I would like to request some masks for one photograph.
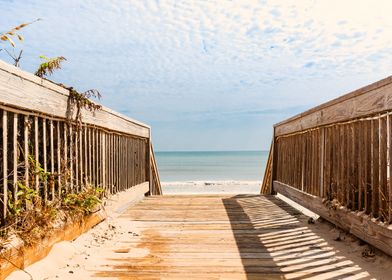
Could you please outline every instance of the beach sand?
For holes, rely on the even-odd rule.
[[[44,259],[30,266],[25,270],[35,279],[97,279],[90,271],[106,269],[110,263],[109,259],[115,256],[114,248],[131,236],[138,233],[133,224],[128,220],[123,218],[119,219],[119,215],[134,203],[127,200],[130,191],[115,195],[107,204],[106,209],[109,218],[72,242],[62,242],[55,245],[50,254]],[[354,279],[391,279],[392,271],[392,259],[376,249],[374,257],[363,257],[362,254],[368,250],[368,246],[350,234],[346,234],[328,222],[316,218],[319,216],[299,206],[300,211],[307,215],[316,219],[315,224],[309,224],[309,228],[333,247],[335,252],[345,256],[356,264],[363,270],[368,272],[372,277],[366,276]],[[187,182],[163,183],[163,191],[167,194],[178,193],[182,194],[199,193],[228,193],[232,194],[239,193],[259,193],[260,182],[247,182],[223,181],[221,182]],[[31,279],[29,275],[21,271],[16,271],[6,279],[13,280]],[[291,205],[295,204],[289,201]]]
[[[261,181],[188,181],[184,182],[161,182],[163,192],[166,194],[187,194],[206,193],[211,194],[224,193],[228,194],[249,193],[256,194],[260,192]]]

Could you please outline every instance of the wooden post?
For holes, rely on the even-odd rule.
[[[3,110],[3,124],[2,122],[3,128],[3,135],[2,133],[3,141],[3,192],[3,216],[2,214],[3,221],[7,216],[8,194],[8,120],[8,116],[7,111]]]
[[[25,173],[25,186],[28,187],[29,187],[29,144],[28,146],[29,142],[29,118],[28,116],[24,116],[24,155]]]
[[[57,162],[58,182],[58,196],[61,197],[61,192],[62,184],[61,177],[62,179],[61,172],[61,149],[62,147],[61,142],[60,127],[60,123],[58,120],[57,125]]]
[[[83,186],[83,141],[82,134],[83,126],[80,126],[78,134],[79,152],[79,190],[81,190]]]
[[[269,193],[272,194],[276,194],[273,187],[273,182],[276,178],[276,174],[277,170],[276,162],[278,154],[276,147],[275,128],[274,126],[273,130],[272,139],[273,143],[272,148],[271,174],[271,178],[270,185],[269,189],[270,189]]]
[[[106,178],[106,167],[107,169],[106,162],[106,157],[107,159],[106,153],[107,149],[106,148],[107,143],[106,142],[106,136],[107,136],[106,132],[102,132],[101,137],[102,145],[102,187],[106,189],[107,185]]]
[[[76,128],[73,134],[74,136],[74,150],[75,156],[74,163],[75,167],[74,171],[75,175],[75,184],[74,189],[76,193],[79,191],[79,185],[80,187],[79,180],[79,146],[80,142],[78,138],[79,138],[79,132]]]
[[[46,120],[44,119],[42,119],[43,133],[42,140],[43,138],[43,167],[45,174],[46,175],[47,171],[47,141],[46,124]],[[45,175],[44,183],[43,181],[44,189],[44,199],[45,203],[48,199],[48,197],[47,180],[48,180],[46,176]]]
[[[50,171],[51,173],[51,194],[51,198],[52,202],[55,198],[54,181],[54,142],[54,129],[53,120],[50,120],[50,143],[51,165]]]
[[[39,160],[39,151],[38,128],[39,130],[38,122],[38,118],[39,117],[35,116],[34,121],[34,125],[35,129],[34,133],[35,133],[34,137],[35,137],[34,145],[35,161],[35,183],[36,192],[38,193],[39,191],[39,177],[38,172],[39,172],[38,168]]]
[[[69,166],[68,161],[68,127],[67,123],[64,123],[64,168],[62,168],[66,171],[68,171]],[[67,179],[68,179],[65,175],[64,177],[64,181],[63,181],[66,193],[70,192],[69,191],[68,187],[68,183]]]
[[[147,157],[146,161],[147,167],[146,165],[147,171],[147,179],[149,183],[149,193],[150,195],[155,194],[154,189],[152,176],[151,157],[151,136],[151,128],[149,131],[149,136],[146,149],[146,157]]]
[[[14,201],[18,201],[17,197],[18,187],[17,183],[18,181],[18,169],[17,171],[18,163],[18,138],[17,140],[18,132],[18,114],[14,112],[13,117],[13,193]]]
[[[324,196],[324,163],[325,145],[325,141],[324,128],[321,128],[320,143],[320,149],[321,147],[320,154],[321,152],[320,159],[320,189],[319,196],[322,197]]]

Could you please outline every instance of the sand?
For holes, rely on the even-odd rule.
[[[104,265],[107,270],[110,263],[108,259],[114,256],[113,247],[130,237],[138,234],[131,222],[118,216],[136,201],[128,201],[129,191],[114,196],[107,204],[106,209],[109,218],[72,242],[62,242],[57,244],[46,258],[30,266],[26,270],[30,275],[20,271],[12,273],[7,279],[12,280],[18,280],[31,279],[98,279],[89,271],[102,270]],[[318,235],[335,248],[336,252],[347,257],[355,263],[363,270],[368,272],[372,277],[366,276],[354,279],[392,279],[392,258],[377,250],[374,257],[363,257],[364,252],[368,252],[369,246],[360,241],[352,235],[344,233],[331,224],[321,219],[315,214],[310,211],[299,206],[283,197],[279,197],[300,208],[299,210],[316,221],[308,226]],[[223,181],[221,182],[175,182],[162,184],[164,193],[205,193],[259,193],[260,182],[245,182]]]
[[[241,193],[250,193],[255,194],[260,192],[261,181],[231,181],[199,181],[177,182],[162,182],[162,188],[164,193],[169,194],[182,194],[205,193],[213,194],[220,193],[236,194]]]

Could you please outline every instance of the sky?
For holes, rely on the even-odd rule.
[[[15,26],[39,18],[43,19],[22,30],[25,41],[16,48],[24,50],[21,69],[34,72],[40,63],[39,55],[67,57],[62,70],[54,74],[50,79],[76,88],[80,91],[95,88],[103,94],[102,104],[130,117],[151,125],[155,149],[163,151],[182,150],[268,150],[270,145],[273,124],[331,99],[388,76],[392,74],[392,0],[295,0],[237,1],[215,0],[162,1],[116,0],[59,0],[0,0],[0,32]],[[10,61],[4,52],[0,52],[0,59]]]

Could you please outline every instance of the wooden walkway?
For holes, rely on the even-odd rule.
[[[322,238],[313,232],[307,222],[307,218],[288,205],[273,196],[247,195],[226,196],[210,195],[190,196],[160,196],[147,198],[127,210],[120,218],[131,220],[138,234],[122,242],[113,250],[116,257],[111,256],[104,270],[96,272],[95,277],[119,279],[287,279],[370,279],[368,273],[344,256],[340,255]]]

